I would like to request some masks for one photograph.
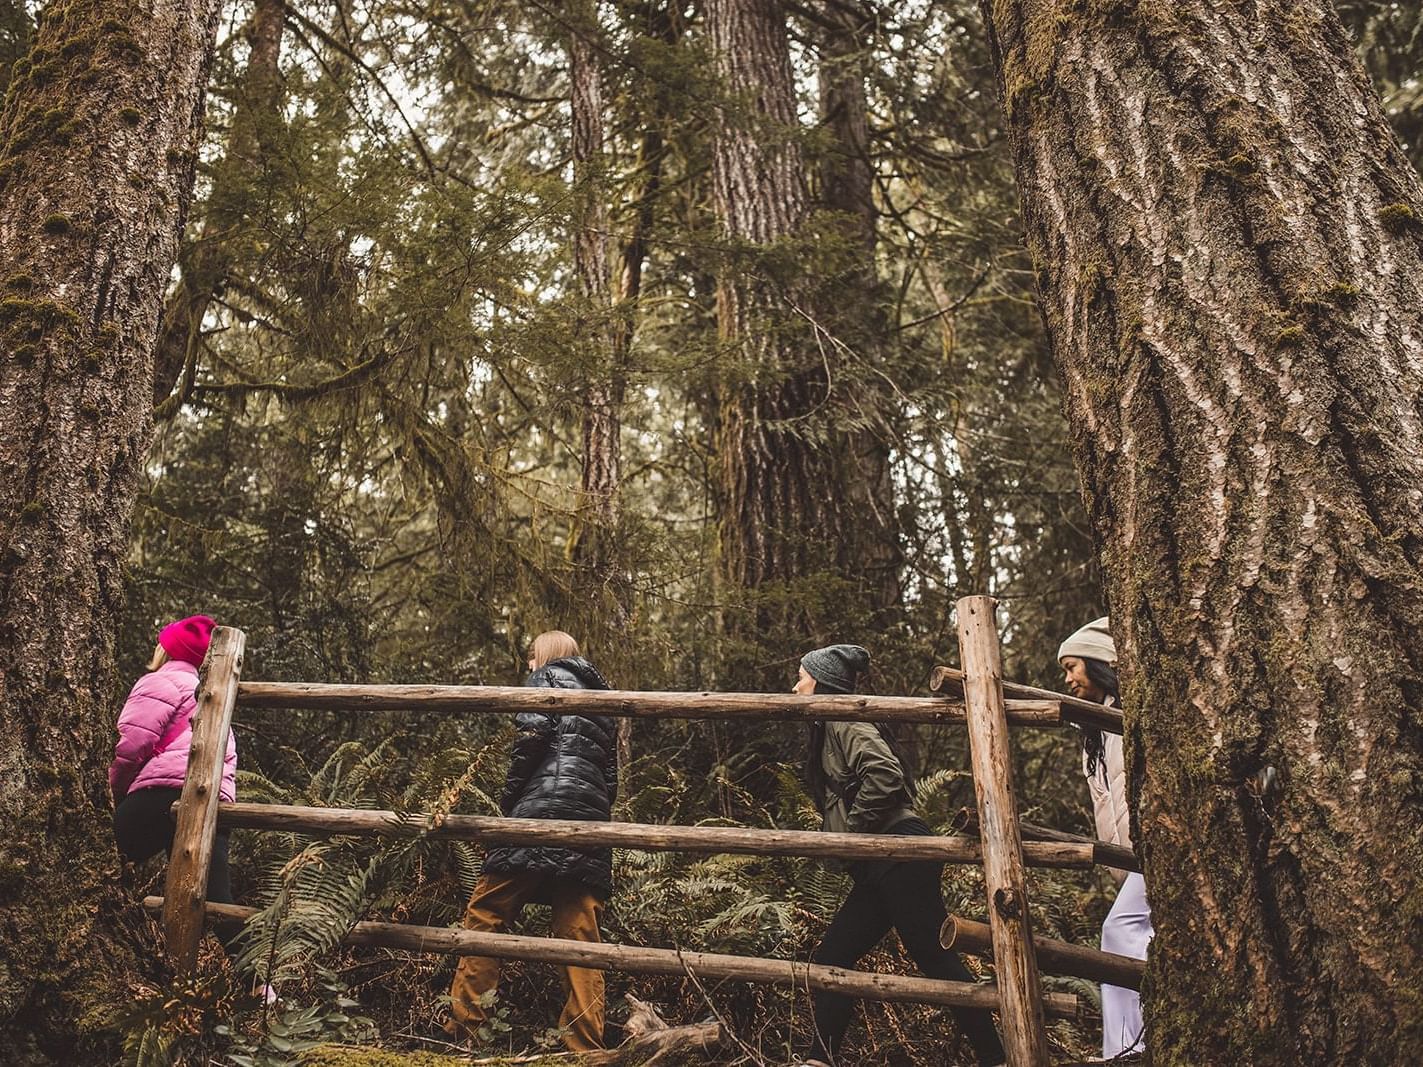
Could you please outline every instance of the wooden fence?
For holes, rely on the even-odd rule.
[[[971,983],[854,971],[802,962],[376,922],[356,923],[347,942],[406,950],[550,962],[640,974],[689,975],[840,992],[863,999],[905,1001],[998,1010],[1009,1067],[1044,1067],[1050,1063],[1044,1018],[1077,1014],[1076,996],[1042,991],[1039,971],[1139,987],[1142,962],[1080,946],[1034,939],[1029,918],[1026,867],[1138,867],[1129,850],[1019,822],[1011,770],[1010,726],[1049,727],[1075,723],[1121,733],[1119,711],[1004,681],[992,597],[968,597],[958,602],[958,632],[963,671],[937,668],[933,687],[956,691],[956,696],[917,698],[880,696],[592,691],[513,687],[269,683],[241,681],[245,634],[233,628],[216,629],[200,683],[186,781],[174,810],[177,824],[164,897],[150,897],[144,904],[162,913],[168,950],[180,972],[192,970],[207,919],[245,919],[253,910],[206,901],[207,873],[217,828],[296,831],[313,835],[416,835],[493,843],[528,842],[565,846],[859,859],[925,860],[982,865],[987,888],[988,924],[952,917],[945,926],[944,943],[994,957],[997,981]],[[503,714],[521,710],[658,718],[806,721],[820,719],[920,722],[967,726],[978,810],[961,819],[977,836],[903,837],[759,829],[398,814],[393,812],[218,802],[223,760],[234,711],[243,708],[321,709],[341,712],[438,710],[446,713]]]

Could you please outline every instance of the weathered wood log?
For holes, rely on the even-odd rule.
[[[654,718],[776,720],[795,721],[823,720],[894,721],[963,724],[963,702],[944,698],[865,695],[608,691],[489,686],[420,685],[368,685],[286,682],[242,682],[238,699],[242,707],[353,711],[436,711],[446,713],[501,714],[532,711]],[[1016,700],[1007,703],[1009,721],[1018,726],[1060,726],[1059,697],[1048,699]]]
[[[719,1021],[672,1027],[667,1024],[653,1006],[628,993],[623,996],[631,1011],[623,1025],[624,1043],[609,1054],[623,1057],[621,1062],[636,1063],[649,1067],[659,1064],[685,1063],[687,1055],[698,1061],[714,1051],[726,1040],[726,1033]]]
[[[800,989],[827,990],[866,1000],[923,1003],[996,1010],[999,997],[993,983],[970,983],[856,971],[795,961],[471,931],[450,927],[432,927],[370,921],[356,923],[344,940],[350,944],[420,952],[523,960],[624,972],[678,977],[691,973],[701,978],[741,980],[760,984],[788,984]],[[1078,1000],[1073,994],[1045,993],[1045,1009],[1056,1017],[1073,1017],[1078,1011]],[[208,902],[205,909],[209,919],[243,921],[257,913],[253,908]],[[163,908],[163,897],[147,897],[143,904],[152,911]]]
[[[1012,762],[1002,685],[1001,653],[995,619],[996,601],[987,595],[962,598],[957,602],[957,626],[964,673],[964,692],[972,767],[984,855],[984,872],[1001,1004],[1001,1031],[1008,1067],[1046,1067],[1050,1062],[1042,1003],[1042,993],[1030,923],[1023,853],[1012,774]]]
[[[579,848],[612,847],[641,850],[766,855],[789,855],[841,859],[922,860],[977,865],[983,860],[980,842],[968,837],[925,837],[724,827],[707,827],[591,821],[525,819],[449,814],[433,820],[430,815],[383,810],[322,808],[237,802],[220,804],[217,824],[225,829],[257,829],[325,835],[360,835],[419,836],[510,844],[534,843]],[[1035,842],[1025,846],[1025,861],[1032,866],[1088,870],[1092,865],[1092,846],[1081,843]]]
[[[1034,937],[1034,946],[1040,969],[1051,974],[1077,976],[1139,991],[1145,967],[1145,961],[1053,939]],[[992,938],[990,925],[950,914],[941,929],[941,943],[944,948],[992,957]]]
[[[1093,727],[1120,735],[1123,729],[1122,711],[1093,702],[1029,685],[1004,681],[1002,685],[1005,696],[1021,700],[1053,700],[1059,703],[1062,722]],[[931,676],[930,690],[936,692],[947,689],[950,693],[963,694],[963,671],[945,666],[936,666]]]
[[[635,1007],[624,1027],[625,1041],[616,1048],[596,1051],[542,1053],[511,1057],[502,1056],[464,1061],[471,1067],[508,1067],[515,1064],[544,1064],[568,1062],[579,1067],[657,1067],[709,1061],[726,1038],[726,1032],[719,1021],[672,1027],[667,1025],[650,1006],[629,994],[624,998]]]
[[[1019,819],[1019,826],[1024,842],[1025,850],[1029,849],[1029,842],[1053,842],[1086,844],[1091,846],[1094,864],[1137,873],[1141,872],[1140,860],[1132,849],[1078,834],[1066,832]],[[974,835],[979,833],[977,813],[970,808],[964,807],[951,820],[951,829],[955,835],[960,833]],[[1040,866],[1029,860],[1029,866]]]
[[[198,686],[185,781],[176,808],[176,826],[166,878],[164,923],[167,952],[180,973],[194,969],[204,924],[204,904],[215,833],[224,761],[236,698],[245,644],[244,631],[229,627],[215,628]]]

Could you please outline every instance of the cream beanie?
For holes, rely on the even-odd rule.
[[[1109,630],[1109,617],[1102,617],[1082,627],[1066,639],[1060,646],[1057,656],[1059,662],[1066,656],[1097,659],[1114,666],[1117,662],[1117,655],[1114,642]]]

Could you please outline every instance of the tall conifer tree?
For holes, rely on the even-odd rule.
[[[160,0],[126,5],[77,0],[44,8],[27,56],[16,63],[0,121],[0,340],[5,357],[0,366],[0,942],[0,1039],[9,1062],[78,1062],[74,995],[106,936],[94,921],[115,874],[105,775],[112,735],[114,682],[113,626],[119,609],[133,503],[149,442],[153,353],[162,303],[190,195],[219,7],[217,0]]]
[[[1085,499],[1095,528],[1126,677],[1127,743],[1155,934],[1146,997],[1153,1062],[1171,1064],[1411,1063],[1423,1060],[1423,792],[1423,191],[1329,2],[1249,4],[1108,5],[1045,18],[1034,3],[985,3],[1011,132],[1027,233],[1053,349],[1063,379]]]

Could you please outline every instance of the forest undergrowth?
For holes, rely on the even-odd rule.
[[[109,1024],[121,1030],[127,1059],[138,1067],[207,1062],[256,1067],[306,1063],[363,1063],[348,1046],[414,1056],[466,1055],[442,1034],[453,958],[340,945],[351,924],[367,918],[435,926],[457,924],[483,858],[477,845],[424,838],[307,838],[285,833],[236,831],[232,857],[236,894],[261,909],[247,924],[232,958],[209,936],[196,979],[178,980],[160,967],[161,932],[153,920],[130,916],[131,936],[146,944],[155,967],[131,988],[132,1003],[112,1007]],[[615,853],[616,890],[604,914],[603,937],[609,942],[806,960],[850,883],[820,861],[792,857],[702,856],[620,850]],[[444,722],[437,725],[422,747],[401,739],[343,742],[294,790],[250,770],[240,774],[240,794],[248,801],[495,815],[510,731],[500,724]],[[624,993],[652,1003],[671,1025],[719,1019],[735,1034],[735,1046],[721,1062],[784,1064],[806,1037],[808,1001],[784,988],[607,973],[610,1043],[619,1037]],[[768,766],[776,784],[771,803],[758,803],[729,776],[696,787],[660,757],[634,759],[619,817],[631,821],[814,828],[819,823],[794,765]],[[846,1065],[942,1065],[974,1062],[949,1017],[928,1006],[866,1003],[852,1032]],[[560,1052],[555,1020],[564,994],[556,967],[509,961],[477,1048],[482,1057]],[[1091,944],[1110,899],[1096,874],[1037,869],[1031,876],[1034,929],[1044,936]],[[1047,977],[1045,987],[1076,993],[1085,1007],[1081,1020],[1052,1022],[1049,1033],[1058,1055],[1084,1057],[1095,1043],[1096,986],[1082,980]],[[946,833],[963,799],[964,772],[941,769],[923,779],[918,806],[933,828]],[[950,911],[983,919],[983,882],[976,868],[950,866],[943,883]],[[864,969],[913,975],[913,966],[892,936],[861,964]],[[530,905],[516,933],[548,934],[548,908]],[[134,898],[163,891],[157,867],[133,885]],[[268,980],[281,998],[267,1006],[252,992]],[[980,978],[992,978],[992,966],[970,957],[970,966]],[[730,818],[711,813],[717,804],[729,805]],[[681,726],[647,730],[677,734]]]

